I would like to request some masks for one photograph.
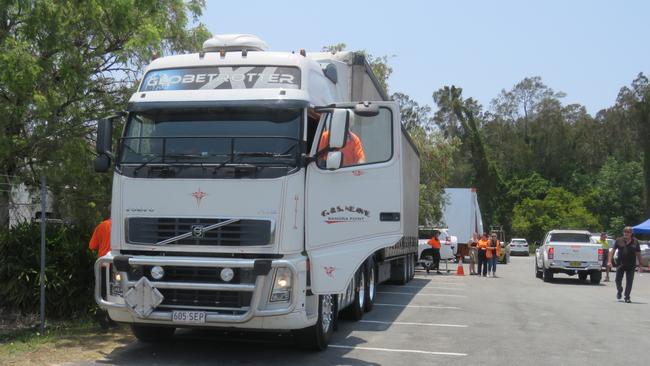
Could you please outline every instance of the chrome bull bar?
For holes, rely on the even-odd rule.
[[[299,296],[298,275],[298,270],[292,262],[285,260],[270,260],[272,269],[263,275],[257,274],[254,284],[235,284],[180,282],[150,282],[154,288],[169,289],[204,290],[233,291],[247,291],[252,292],[251,306],[242,308],[243,314],[222,314],[216,311],[206,310],[206,323],[244,323],[255,317],[286,315],[294,311]],[[139,256],[128,258],[128,265],[188,266],[199,267],[224,267],[250,269],[254,269],[256,260],[250,259],[206,258],[187,257],[181,258]],[[273,277],[273,268],[288,267],[292,274],[292,282],[291,298],[286,307],[271,309],[260,309],[265,295],[264,286],[269,277]],[[117,303],[109,301],[103,298],[101,292],[101,271],[113,263],[115,257],[110,253],[96,261],[94,266],[95,278],[95,288],[94,295],[96,303],[103,309],[111,309],[130,310],[126,303]],[[130,312],[135,318],[154,321],[172,321],[172,311],[155,310],[146,317],[139,316],[131,311]],[[136,281],[129,280],[127,271],[117,271],[120,275],[120,285],[124,294],[135,285]],[[272,282],[269,287],[269,295],[273,288]],[[107,288],[107,298],[111,289]],[[238,310],[234,308],[228,312],[237,311]]]

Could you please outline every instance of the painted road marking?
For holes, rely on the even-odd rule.
[[[408,322],[387,322],[383,321],[363,320],[359,320],[359,322],[364,323],[384,324],[387,325],[406,325],[425,326],[444,327],[467,328],[468,326],[467,325],[447,324],[428,323]]]
[[[423,293],[416,293],[400,292],[378,291],[377,290],[377,294],[391,294],[400,295],[421,296],[431,296],[450,297],[454,297],[465,298],[468,297],[464,295],[450,294],[445,294]]]
[[[415,308],[437,309],[446,309],[457,310],[461,310],[463,309],[459,307],[447,306],[423,305],[408,305],[394,304],[378,303],[374,303],[374,306],[398,307]]]
[[[461,291],[465,291],[465,289],[463,288],[449,287],[427,286],[409,286],[389,285],[380,285],[383,287],[387,286],[394,287],[403,288],[424,289],[439,289],[444,290]],[[463,285],[458,284],[453,286],[459,286],[464,287],[464,283]]]
[[[357,350],[378,351],[385,352],[408,353],[425,354],[433,355],[454,356],[462,357],[463,356],[467,356],[467,354],[463,353],[442,352],[430,351],[415,350],[403,349],[396,349],[380,348],[372,347],[352,346],[331,344],[330,343],[329,347],[334,348],[346,349]]]

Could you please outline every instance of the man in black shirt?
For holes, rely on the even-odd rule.
[[[632,237],[632,228],[628,226],[624,228],[624,229],[622,238],[618,238],[609,254],[607,269],[609,271],[612,266],[612,259],[618,250],[618,259],[616,264],[617,268],[615,281],[617,289],[617,299],[621,300],[621,295],[623,291],[622,282],[623,275],[624,273],[626,278],[625,297],[625,303],[631,303],[630,297],[637,260],[641,263],[640,245],[637,239]]]

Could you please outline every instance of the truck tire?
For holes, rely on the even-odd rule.
[[[590,282],[593,284],[598,284],[601,282],[602,276],[602,272],[599,270],[595,271],[592,271],[590,274]]]
[[[310,350],[320,351],[326,349],[328,345],[335,326],[336,315],[337,311],[337,299],[335,295],[319,295],[318,302],[318,319],[315,325],[302,329],[293,331],[294,337],[297,344],[302,348]]]
[[[536,278],[542,279],[543,277],[542,272],[539,268],[536,260],[535,265],[535,274]]]
[[[588,273],[583,271],[582,272],[578,272],[578,276],[579,280],[584,281],[587,279],[588,275]]]
[[[376,294],[376,290],[377,270],[375,265],[374,260],[370,259],[366,265],[366,288],[365,311],[370,312],[373,307]]]
[[[155,326],[138,324],[131,324],[131,328],[134,335],[139,341],[147,343],[151,343],[162,342],[170,339],[173,335],[175,331],[174,327]]]
[[[549,269],[543,269],[543,281],[546,282],[552,282],[553,280],[553,272]]]
[[[358,321],[362,319],[365,310],[366,290],[366,278],[365,274],[366,270],[364,265],[359,269],[355,275],[355,279],[354,298],[351,304],[345,308],[343,316],[347,319],[354,321]]]

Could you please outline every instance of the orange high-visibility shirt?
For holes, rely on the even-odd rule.
[[[493,256],[493,252],[496,251],[496,255],[498,258],[499,254],[500,241],[496,240],[496,247],[494,248],[489,246],[489,240],[487,241],[486,242],[487,251],[486,256],[488,258],[492,258]]]
[[[365,162],[365,155],[363,147],[361,140],[357,135],[350,131],[348,137],[347,141],[344,147],[340,149],[343,155],[343,159],[342,166],[347,166],[356,165]],[[322,135],[321,140],[319,144],[318,151],[321,151],[326,148],[329,142],[329,131],[324,131]]]
[[[486,249],[488,246],[488,240],[486,240],[482,239],[478,241],[478,246],[479,250],[486,250]]]
[[[432,248],[436,249],[440,249],[441,245],[440,241],[434,236],[428,241],[429,246],[430,244]]]
[[[89,249],[98,251],[98,257],[101,257],[105,255],[111,250],[110,243],[111,219],[108,219],[101,222],[95,229],[89,243]]]

